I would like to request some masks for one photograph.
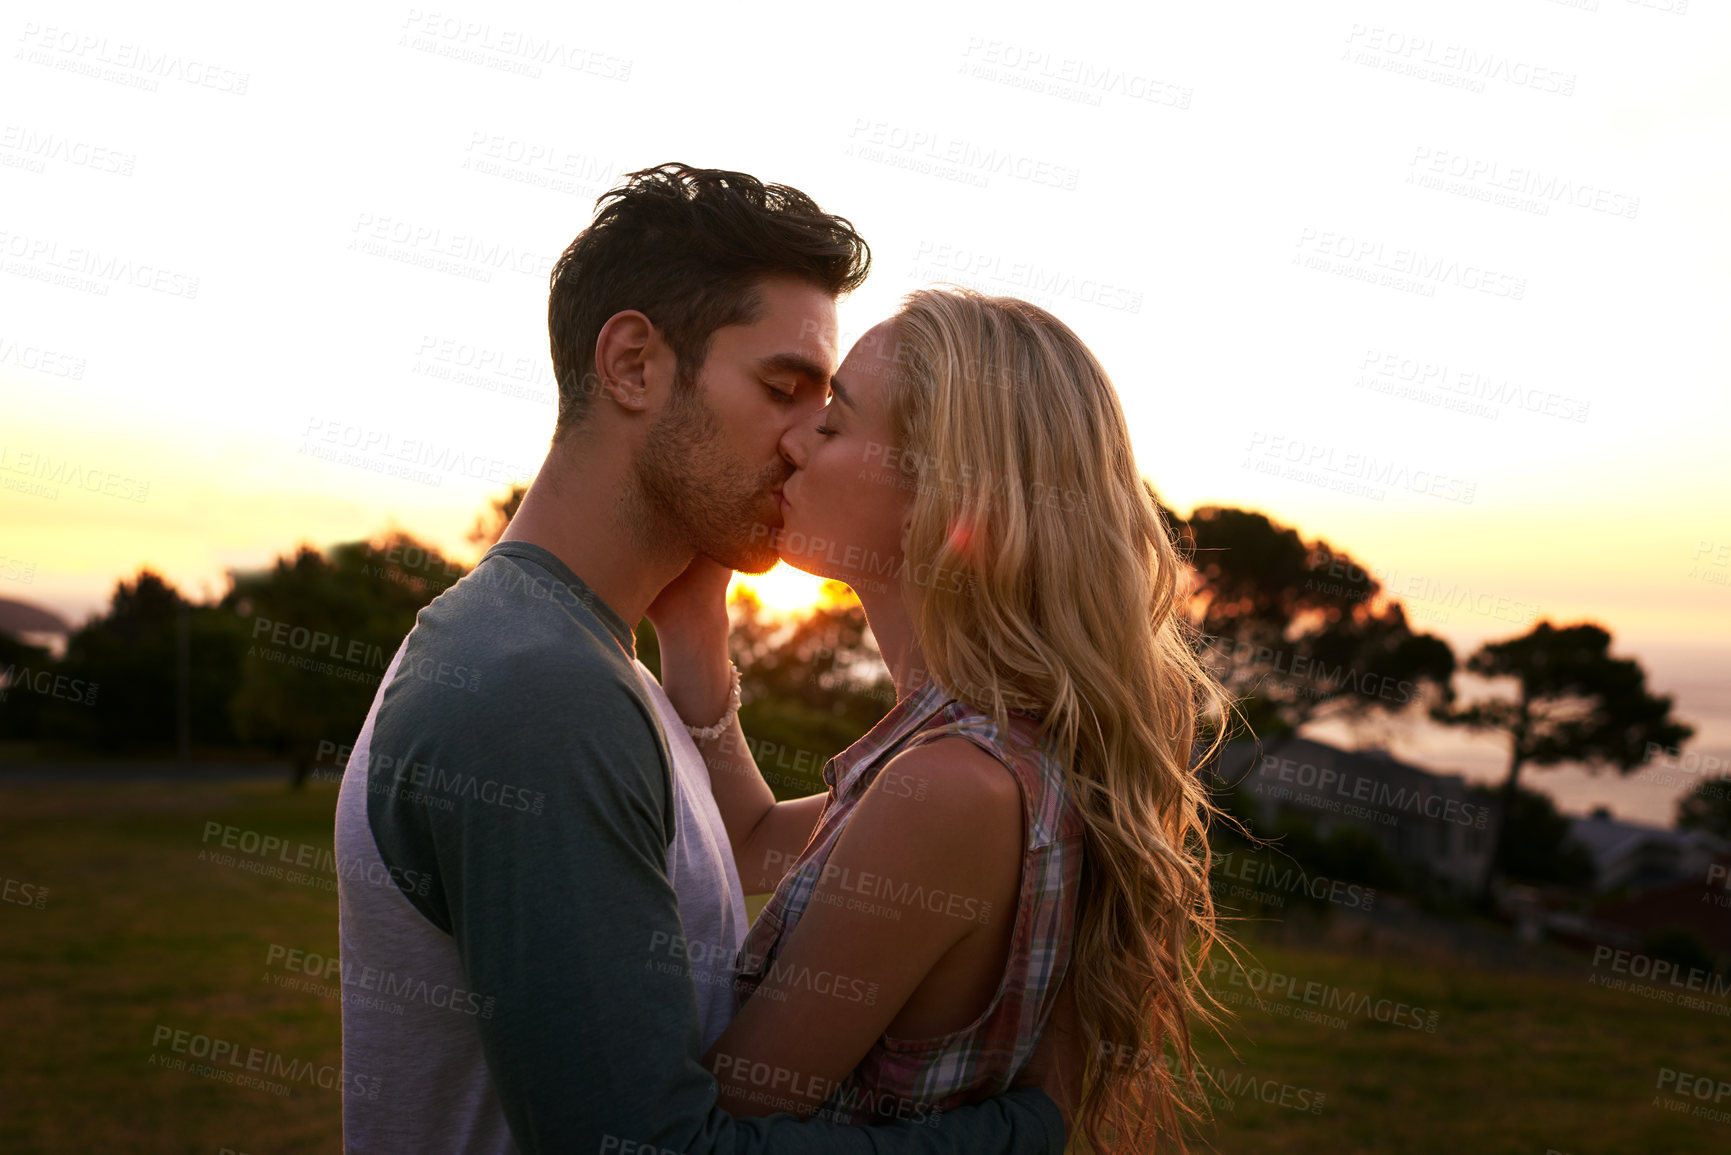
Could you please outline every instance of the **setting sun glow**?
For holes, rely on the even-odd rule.
[[[795,569],[784,563],[779,563],[766,573],[756,575],[736,574],[729,588],[729,597],[742,590],[750,592],[766,610],[779,615],[796,614],[847,596],[841,589],[823,579]]]

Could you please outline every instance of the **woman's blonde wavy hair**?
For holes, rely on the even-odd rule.
[[[930,676],[1004,725],[1010,708],[1040,715],[1041,733],[1070,755],[1067,786],[1087,832],[1070,977],[1087,1056],[1078,1123],[1094,1151],[1145,1150],[1161,1136],[1183,1150],[1180,1116],[1195,1117],[1200,1094],[1190,1024],[1218,1019],[1199,978],[1210,948],[1221,941],[1209,885],[1206,827],[1216,807],[1191,767],[1199,722],[1214,734],[1203,761],[1224,741],[1229,698],[1199,661],[1197,632],[1183,610],[1183,567],[1154,494],[1138,472],[1123,411],[1105,370],[1073,331],[1046,310],[1021,300],[948,287],[913,291],[892,320],[894,370],[889,375],[889,415],[900,458],[917,472],[905,553],[935,572],[960,571],[973,580],[910,583],[904,588]]]

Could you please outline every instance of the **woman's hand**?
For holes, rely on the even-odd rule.
[[[646,613],[655,628],[664,654],[670,646],[683,650],[720,641],[724,650],[728,630],[727,589],[734,571],[699,553],[685,570],[666,585],[648,607]]]
[[[700,554],[659,593],[646,612],[656,631],[661,657],[661,685],[678,714],[691,725],[709,725],[724,710],[731,690],[731,673],[728,663],[729,622],[725,595],[734,571]]]

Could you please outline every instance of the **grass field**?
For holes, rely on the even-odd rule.
[[[268,877],[210,857],[210,852],[259,861],[206,837],[210,822],[284,840],[271,861],[330,845],[335,786],[317,782],[297,796],[269,782],[0,786],[0,1002],[8,1041],[0,1065],[0,1152],[157,1152],[270,1155],[340,1149],[340,1093],[317,1085],[340,1065],[340,1023],[335,978],[300,989],[281,983],[302,978],[280,964],[290,949],[332,956],[337,949],[334,874],[313,867],[304,879]],[[1217,988],[1241,1002],[1232,1035],[1236,1057],[1214,1042],[1205,1057],[1223,1081],[1205,1143],[1220,1152],[1606,1153],[1731,1151],[1731,1123],[1687,1114],[1692,1105],[1714,1110],[1715,1100],[1657,1086],[1667,1070],[1731,1085],[1731,1018],[1592,985],[1589,960],[1562,974],[1508,974],[1472,969],[1445,956],[1390,952],[1367,956],[1251,939],[1254,964],[1279,975],[1282,992],[1334,992],[1319,999],[1279,998],[1265,1010],[1248,992],[1263,979],[1222,971]],[[282,1094],[201,1077],[190,1054],[175,1051],[175,1033],[274,1053],[305,1074]],[[1304,1021],[1333,1001],[1332,1021]],[[1731,1121],[1731,1092],[1715,1105]]]

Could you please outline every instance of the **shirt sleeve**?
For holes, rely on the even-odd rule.
[[[445,914],[470,990],[495,1000],[493,1017],[477,1020],[485,1059],[514,1140],[524,1155],[570,1152],[625,1155],[787,1153],[1061,1152],[1066,1134],[1057,1107],[1041,1090],[1024,1088],[917,1123],[854,1127],[784,1115],[737,1120],[717,1107],[717,1083],[701,1063],[700,1026],[674,891],[665,866],[674,823],[665,746],[648,705],[618,678],[516,684],[507,704],[493,697],[491,717],[441,719],[440,733],[458,735],[421,751],[430,768],[461,800],[450,812],[418,807],[403,820],[420,823],[435,879],[429,917]],[[399,826],[398,853],[414,856],[419,836]],[[536,724],[500,726],[500,707]]]

